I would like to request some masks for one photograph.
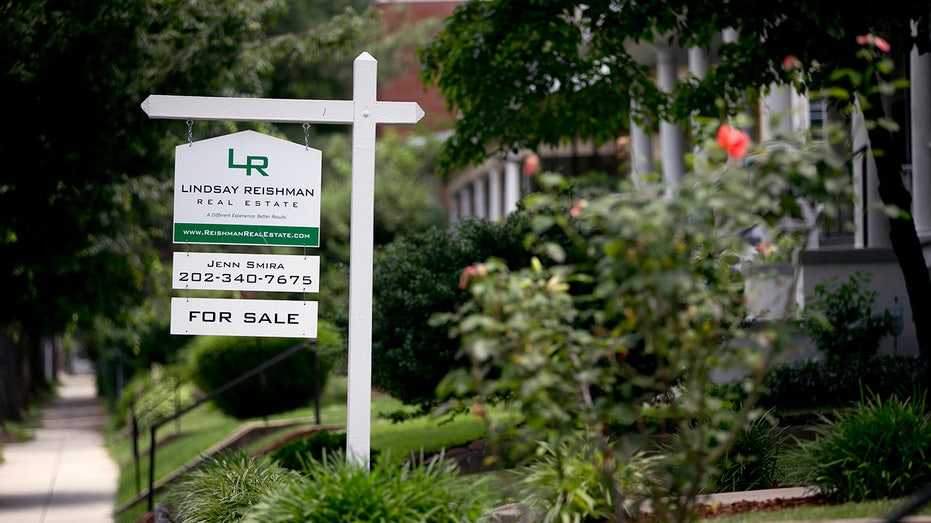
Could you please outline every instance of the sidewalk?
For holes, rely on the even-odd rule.
[[[84,372],[75,374],[61,373],[57,398],[42,412],[42,427],[35,430],[34,439],[25,442],[6,444],[3,450],[4,460],[0,467],[0,523],[112,523],[119,469],[105,448],[103,432],[106,416],[97,395],[93,374]]]

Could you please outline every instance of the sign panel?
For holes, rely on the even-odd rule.
[[[188,298],[171,298],[171,312],[170,333],[181,335],[205,335],[296,338],[315,339],[317,335],[317,321],[318,303],[313,301]]]
[[[172,285],[174,289],[203,290],[228,290],[315,293],[319,291],[320,256],[188,252],[190,253],[174,252],[172,271]]]
[[[319,247],[321,167],[321,151],[252,131],[243,131],[238,133],[176,146],[174,201],[174,243],[182,243]]]

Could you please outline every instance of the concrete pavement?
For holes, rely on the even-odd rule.
[[[35,429],[35,437],[29,441],[7,444],[3,448],[4,461],[0,466],[0,523],[112,523],[119,470],[106,448],[103,433],[107,417],[97,395],[93,374],[85,371],[72,374],[62,373],[56,399],[42,411],[42,427]]]

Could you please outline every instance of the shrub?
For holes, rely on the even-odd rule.
[[[240,521],[253,505],[270,492],[298,480],[299,475],[282,467],[267,458],[252,459],[242,452],[234,453],[226,452],[207,459],[195,468],[185,474],[168,488],[167,499],[171,510],[172,520],[176,523],[212,523]]]
[[[711,479],[715,490],[727,492],[771,488],[776,486],[782,474],[778,459],[783,447],[783,430],[774,427],[769,415],[757,418],[737,432],[735,441],[715,464],[715,472]]]
[[[796,214],[800,197],[814,203],[827,199],[826,190],[846,190],[840,162],[826,142],[776,142],[743,163],[730,162],[724,149],[709,148],[709,164],[690,175],[690,183],[675,186],[676,198],[663,197],[671,188],[645,176],[634,188],[626,181],[619,192],[588,199],[565,198],[558,190],[565,181],[549,174],[536,177],[544,190],[523,200],[532,232],[526,240],[540,256],[518,271],[493,258],[469,268],[467,282],[471,298],[452,315],[440,315],[436,323],[451,322],[473,364],[469,370],[453,369],[440,386],[452,398],[447,409],[469,408],[486,421],[490,442],[511,438],[532,444],[545,443],[564,459],[575,459],[560,444],[585,430],[590,439],[609,438],[621,449],[651,450],[659,433],[675,430],[680,439],[668,441],[670,457],[657,465],[657,481],[649,493],[654,516],[661,521],[692,521],[697,513],[697,495],[706,484],[711,462],[724,451],[748,416],[752,400],[738,410],[727,409],[712,381],[712,370],[745,375],[741,388],[753,400],[769,358],[785,343],[784,328],[748,329],[742,277],[733,267],[746,247],[739,233],[760,222],[787,234],[807,228],[807,222]],[[517,426],[504,422],[483,404],[506,397],[523,423]],[[615,493],[612,466],[595,466],[599,480],[609,488],[591,494]],[[609,521],[625,520],[621,507],[615,507]],[[717,122],[708,122],[707,131],[718,129]],[[614,506],[614,497],[598,506]]]
[[[463,521],[479,521],[484,510],[481,485],[476,485],[465,492],[456,490],[457,467],[451,461],[441,460],[409,466],[402,465],[383,454],[373,461],[370,469],[350,461],[340,452],[326,452],[320,460],[310,459],[305,461],[303,470],[305,478],[266,497],[248,515],[246,521],[254,523],[269,523],[299,521],[312,521],[316,523],[341,522],[404,522],[459,523]]]
[[[401,238],[379,250],[375,257],[373,295],[373,385],[408,405],[432,405],[436,400],[436,386],[450,369],[464,366],[466,362],[460,355],[459,340],[450,338],[447,326],[429,324],[429,319],[436,311],[452,311],[468,296],[459,286],[460,274],[465,267],[494,253],[505,253],[513,259],[523,259],[522,234],[515,231],[516,224],[513,220],[503,223],[472,220],[459,223],[454,231],[437,229]]]
[[[616,504],[624,504],[629,517],[637,514],[633,506],[648,495],[653,478],[653,469],[660,458],[659,454],[636,453],[623,459],[605,459],[614,452],[607,441],[597,446],[590,441],[581,440],[572,443],[562,442],[563,448],[557,450],[547,443],[542,443],[538,446],[535,460],[517,470],[518,483],[516,496],[527,511],[536,514],[534,521],[587,521],[598,522],[607,521],[616,515]],[[614,484],[603,482],[603,471],[598,467],[613,467]]]
[[[182,408],[190,404],[194,399],[195,386],[183,379],[183,370],[178,367],[165,367],[154,364],[149,372],[137,374],[122,391],[113,418],[119,426],[131,426],[133,408],[134,408],[140,432],[144,435],[148,433],[147,429],[151,424],[171,416],[179,406]]]
[[[853,406],[862,399],[864,389],[881,398],[889,398],[895,395],[905,396],[914,392],[925,393],[931,383],[931,365],[921,358],[908,356],[875,355],[870,357],[848,361],[824,360],[803,361],[775,367],[767,373],[764,382],[766,392],[760,401],[762,405],[782,411]]]
[[[273,452],[271,457],[286,468],[297,471],[302,470],[303,462],[309,458],[321,460],[325,453],[330,453],[346,448],[346,432],[331,432],[322,428],[307,437],[292,441],[280,447]]]
[[[817,487],[824,495],[841,502],[896,498],[910,495],[931,481],[931,423],[927,417],[924,396],[920,399],[894,397],[886,400],[873,395],[853,408],[843,411],[834,419],[822,419],[822,424],[815,427],[815,439],[799,443],[798,460],[803,466],[806,482]]]
[[[815,286],[814,293],[809,299],[809,304],[801,321],[801,329],[811,337],[815,345],[827,358],[836,360],[867,357],[875,354],[882,338],[892,333],[892,319],[888,311],[878,314],[873,313],[877,292],[869,290],[867,286],[871,278],[868,272],[858,271],[846,282],[838,285],[836,277]]]
[[[214,403],[227,414],[241,419],[282,412],[305,406],[313,397],[314,349],[310,347],[292,355],[284,361],[280,361],[258,374],[232,387],[215,398]],[[208,392],[217,389],[305,340],[285,338],[246,338],[217,336],[196,338],[191,347],[196,383]],[[325,387],[331,363],[330,355],[335,347],[342,347],[341,339],[325,321],[318,325],[319,380],[318,385],[321,390]]]

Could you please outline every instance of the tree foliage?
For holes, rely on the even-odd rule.
[[[662,120],[684,124],[696,116],[726,118],[746,110],[746,102],[776,84],[788,84],[803,92],[816,93],[828,86],[847,98],[830,97],[845,112],[856,102],[866,121],[877,123],[868,130],[883,205],[905,211],[890,218],[890,239],[905,281],[922,356],[931,358],[931,329],[925,320],[931,312],[931,280],[910,212],[912,199],[900,176],[908,137],[903,114],[896,126],[887,109],[906,68],[902,66],[913,47],[923,54],[931,50],[931,0],[919,0],[852,7],[834,0],[723,4],[712,0],[647,1],[543,2],[530,7],[513,0],[471,1],[459,5],[438,36],[420,49],[424,81],[437,87],[460,117],[441,159],[446,168],[460,167],[479,161],[489,153],[590,139],[600,144],[616,138],[633,120],[648,126]],[[699,49],[720,57],[701,77],[689,75],[666,94],[655,84],[650,47],[654,45]],[[881,39],[893,54],[887,59],[875,59],[873,69],[863,70],[861,53],[866,35]],[[735,38],[724,43],[721,32],[732,28]],[[894,58],[901,67],[886,67]]]
[[[0,145],[4,156],[30,158],[22,168],[5,170],[0,179],[0,203],[6,211],[0,221],[0,272],[9,295],[0,311],[0,323],[19,322],[42,333],[57,333],[73,321],[90,322],[97,313],[115,318],[150,292],[159,257],[156,247],[164,244],[168,212],[168,147],[183,140],[181,128],[149,120],[139,105],[150,94],[196,93],[206,95],[260,93],[263,55],[248,50],[261,36],[258,22],[276,3],[258,0],[218,6],[207,2],[179,3],[76,2],[64,5],[38,0],[6,3],[3,9],[3,90],[25,116]]]
[[[352,59],[364,50],[387,53],[418,33],[415,29],[380,47],[371,45],[380,37],[378,12],[365,1],[333,6],[302,0],[253,0],[226,2],[156,0],[143,2],[22,0],[0,4],[0,88],[22,116],[0,142],[0,154],[17,160],[0,175],[0,285],[7,294],[0,307],[0,326],[13,347],[3,358],[1,409],[18,390],[31,387],[26,357],[39,357],[38,338],[77,329],[90,347],[107,361],[100,373],[109,379],[117,374],[116,366],[131,362],[145,368],[149,354],[159,362],[167,358],[155,341],[167,327],[156,301],[166,299],[166,261],[170,253],[171,171],[174,146],[192,140],[249,128],[302,140],[301,129],[247,123],[211,122],[193,124],[149,119],[139,106],[148,95],[257,96],[349,98]],[[36,360],[30,365],[39,384],[44,366]]]
[[[740,102],[748,89],[756,93],[772,84],[800,82],[799,87],[818,90],[829,82],[834,71],[857,66],[855,36],[874,32],[887,40],[894,49],[907,50],[915,43],[924,52],[930,48],[928,21],[931,5],[926,0],[849,9],[833,0],[817,2],[775,2],[760,6],[753,4],[727,4],[705,0],[683,0],[669,2],[604,1],[579,3],[570,1],[542,2],[531,7],[514,0],[469,1],[458,6],[437,38],[420,47],[425,82],[437,85],[451,107],[460,115],[444,159],[451,166],[461,166],[482,159],[490,149],[535,148],[540,144],[554,145],[575,138],[606,142],[628,127],[631,117],[684,122],[695,114],[720,118],[722,109],[732,116],[745,108]],[[655,84],[652,65],[642,46],[662,42],[668,39],[671,44],[717,51],[721,61],[709,68],[704,78],[690,77],[667,96]],[[781,67],[783,58],[796,56],[803,70],[800,76]],[[737,31],[737,41],[721,44],[720,31],[730,27]],[[909,20],[917,20],[918,34],[913,38]],[[631,101],[636,99],[638,109],[631,115]],[[721,107],[716,102],[723,97],[728,103]]]

